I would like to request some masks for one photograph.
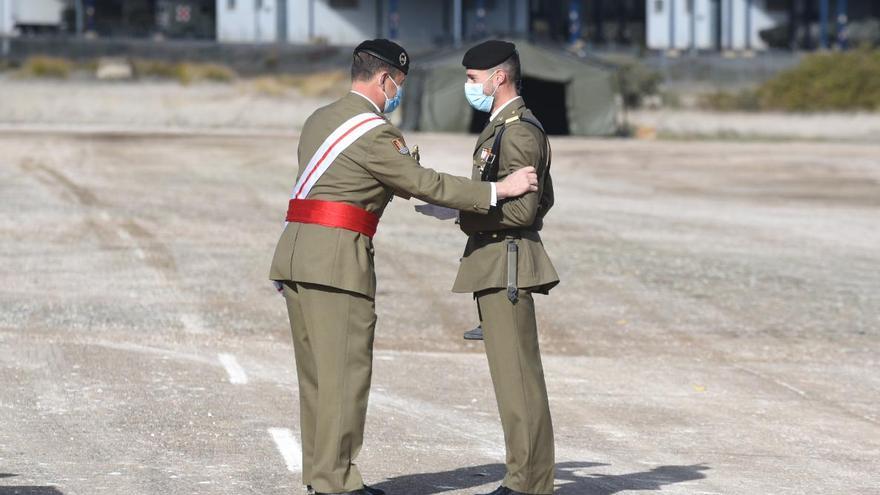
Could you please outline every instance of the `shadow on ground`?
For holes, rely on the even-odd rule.
[[[557,465],[556,478],[557,482],[556,495],[609,495],[624,491],[651,490],[656,491],[667,485],[706,478],[704,471],[711,469],[703,464],[674,466],[659,466],[647,471],[619,475],[591,474],[583,472],[590,468],[606,466],[609,464],[586,462],[565,462]],[[435,473],[425,473],[401,476],[389,479],[374,486],[390,493],[405,493],[409,495],[432,495],[454,490],[468,489],[490,484],[499,485],[506,471],[503,464],[489,464]]]
[[[39,486],[0,486],[0,495],[62,495],[64,494],[55,487]],[[0,479],[6,478],[10,478],[18,476],[17,474],[9,473],[0,473]]]
[[[55,487],[35,486],[12,486],[10,487],[0,487],[0,495],[62,495],[64,494]]]

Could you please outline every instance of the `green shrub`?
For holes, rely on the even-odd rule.
[[[33,77],[65,79],[69,76],[73,68],[73,64],[69,61],[61,58],[45,56],[33,56],[26,59],[19,72],[20,75],[26,77]]]
[[[620,66],[619,81],[621,93],[625,104],[629,107],[636,108],[641,106],[643,99],[648,96],[653,96],[658,94],[660,85],[663,81],[662,74],[638,62],[633,62]]]
[[[137,59],[133,61],[135,73],[138,77],[148,77],[162,79],[172,79],[186,85],[196,81],[203,80],[218,82],[229,82],[237,79],[237,74],[230,68],[221,64],[205,63],[173,62]]]
[[[150,77],[164,79],[176,79],[176,64],[164,61],[137,59],[132,60],[133,69],[137,77]]]
[[[618,67],[618,88],[626,106],[632,108],[639,108],[646,97],[659,95],[660,86],[663,81],[663,74],[648,67],[634,58],[627,56],[609,56],[608,59]]]
[[[744,89],[736,92],[722,91],[721,90],[699,96],[698,105],[701,108],[718,111],[757,111],[761,109],[761,102],[757,91],[753,89]]]
[[[237,74],[230,68],[224,65],[216,64],[201,64],[196,67],[199,79],[202,79],[217,82],[229,82],[234,80],[237,78]]]
[[[797,67],[781,73],[758,88],[761,109],[791,111],[845,111],[858,110],[875,111],[880,110],[880,50],[860,49],[849,52],[816,54],[808,56]]]
[[[186,63],[178,63],[172,65],[172,78],[184,85],[188,85],[194,81],[197,77],[197,72],[192,64]]]

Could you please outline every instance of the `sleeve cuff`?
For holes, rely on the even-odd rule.
[[[496,184],[497,183],[494,182],[490,183],[491,191],[490,202],[490,206],[497,206],[497,193]]]

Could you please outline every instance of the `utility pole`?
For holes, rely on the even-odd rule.
[[[399,4],[398,0],[389,0],[389,38],[396,41],[399,37],[400,16],[399,9]]]
[[[844,51],[847,47],[847,33],[846,33],[848,22],[848,15],[847,0],[837,0],[837,38],[838,48]]]
[[[278,42],[285,43],[288,41],[288,9],[287,0],[277,0],[276,5],[276,11],[277,15],[276,19],[277,23],[277,30],[276,37]]]
[[[254,41],[258,43],[262,41],[261,26],[261,20],[262,0],[254,0]]]
[[[309,42],[313,42],[316,36],[315,15],[315,0],[309,0],[308,7],[308,30]]]
[[[93,37],[96,35],[95,26],[95,19],[96,15],[95,0],[76,0],[80,8],[80,14],[81,20],[80,33],[87,37]]]
[[[453,40],[456,47],[461,45],[463,38],[463,13],[462,0],[453,0],[453,24],[452,28]]]
[[[9,38],[10,34],[7,24],[7,10],[8,12],[7,0],[0,0],[0,54],[4,60],[9,56],[10,50],[10,43]]]
[[[486,36],[487,28],[486,24],[487,12],[485,0],[476,0],[476,30],[477,38],[483,38]]]
[[[696,28],[696,10],[697,6],[695,0],[687,0],[688,4],[687,4],[689,16],[689,27],[690,49],[691,55],[697,55]]]
[[[579,41],[581,37],[582,26],[581,19],[581,4],[580,0],[571,0],[569,6],[569,43],[573,45]]]
[[[752,47],[752,20],[753,0],[746,0],[745,25],[745,47],[747,51],[751,51]]]

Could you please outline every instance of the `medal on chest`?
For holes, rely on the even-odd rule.
[[[480,152],[480,164],[479,168],[481,173],[485,167],[489,165],[493,164],[497,156],[491,152],[491,148],[482,148]]]

